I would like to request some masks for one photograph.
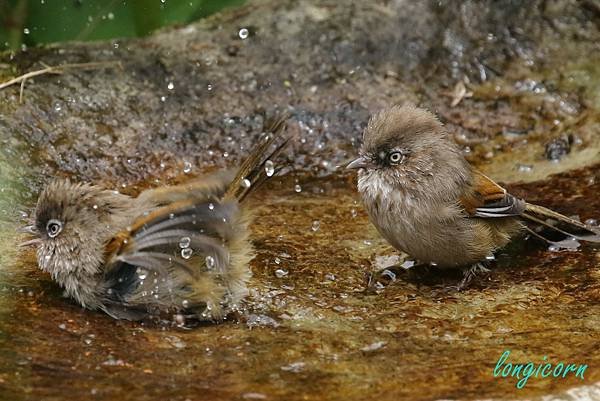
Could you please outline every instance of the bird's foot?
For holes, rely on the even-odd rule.
[[[415,282],[421,281],[430,276],[433,267],[428,264],[418,264],[408,268],[404,267],[402,264],[392,265],[378,271],[367,274],[367,284],[366,293],[380,293],[385,287],[401,278],[406,281]]]
[[[397,280],[398,276],[406,275],[406,269],[400,265],[393,265],[385,268],[381,270],[374,272],[367,273],[367,283],[365,292],[370,294],[374,293],[378,293],[381,291],[391,283]]]
[[[472,282],[475,277],[479,274],[483,273],[487,273],[491,270],[487,268],[483,262],[478,262],[464,269],[463,270],[463,277],[461,281],[457,285],[452,288],[458,291],[462,291],[468,288]]]

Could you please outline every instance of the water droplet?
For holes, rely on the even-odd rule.
[[[320,226],[320,221],[318,220],[316,220],[312,222],[311,230],[315,232],[319,230]]]
[[[193,252],[192,248],[185,248],[181,250],[181,254],[182,258],[187,259],[188,259],[192,256]]]
[[[112,12],[109,12],[107,15],[107,16],[109,20],[113,20],[115,16],[114,15]]]
[[[169,90],[173,90],[174,88],[174,84],[173,82],[169,82],[167,86],[167,87]]]
[[[63,323],[58,325],[59,329],[64,330],[66,330],[66,324]]]
[[[588,226],[590,226],[594,227],[599,225],[598,220],[592,218],[585,220],[585,224]]]
[[[214,268],[216,263],[214,257],[210,255],[207,255],[205,259],[206,268],[209,270],[211,270]]]
[[[252,400],[264,400],[268,398],[265,394],[260,393],[256,392],[246,392],[248,393],[243,393],[242,396],[243,399]]]
[[[165,102],[166,101],[166,97],[165,96],[161,96],[160,99],[161,102]]]
[[[273,176],[275,171],[274,164],[271,160],[267,160],[265,163],[265,171],[267,176],[269,177]]]
[[[180,327],[185,325],[186,320],[184,315],[182,314],[176,314],[174,317],[175,323]]]
[[[329,273],[325,275],[325,279],[329,281],[335,281],[335,275],[330,273]]]
[[[281,263],[281,259],[279,257],[275,257],[274,261],[276,264],[280,264]]]
[[[210,211],[211,210],[214,210],[215,207],[213,203],[209,203],[208,207]]]
[[[182,305],[185,309],[186,308],[189,306],[189,301],[185,299],[183,300],[182,301]]]
[[[214,90],[213,89],[213,85],[212,84],[208,84],[207,86],[207,90],[210,91]]]
[[[294,188],[295,192],[300,193],[302,190],[301,186],[298,184],[296,184]]]
[[[62,107],[60,103],[58,102],[57,101],[54,105],[54,110],[57,112],[61,111]]]
[[[356,209],[352,208],[354,209],[351,209],[351,214],[352,218],[356,218],[358,214]]]
[[[491,261],[495,260],[495,255],[491,254],[489,255],[487,255],[485,259],[489,261]]]
[[[528,173],[532,171],[533,169],[533,165],[522,164],[518,163],[516,166],[516,167],[519,172],[526,172]]]
[[[183,172],[186,174],[190,173],[192,169],[192,165],[191,162],[187,161],[185,161],[184,164]]]
[[[98,208],[98,205],[96,204],[95,204],[91,207],[95,210],[99,209]]]
[[[142,280],[146,279],[148,272],[146,270],[138,268],[137,271],[138,276],[140,280]]]
[[[285,366],[281,366],[281,370],[290,372],[297,373],[303,370],[304,369],[306,364],[303,362],[295,362]]]
[[[241,181],[241,185],[245,188],[250,188],[251,185],[251,181],[248,179],[246,178]]]
[[[28,28],[24,28],[23,31],[24,34],[26,35],[30,34],[30,30]]]
[[[282,269],[278,269],[274,271],[276,278],[282,278],[288,275],[290,273],[286,270]]]
[[[191,243],[191,241],[190,237],[182,237],[180,240],[179,244],[180,248],[184,249],[189,247]]]
[[[548,248],[549,251],[552,252],[556,252],[560,251],[560,247],[556,245],[550,245]]]
[[[366,352],[371,352],[376,351],[384,347],[387,343],[383,341],[378,341],[366,346],[361,348],[361,351]]]
[[[247,28],[241,28],[238,33],[238,35],[242,40],[246,39],[249,35],[249,32]]]

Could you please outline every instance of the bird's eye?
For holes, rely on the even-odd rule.
[[[392,152],[388,155],[388,159],[391,164],[397,164],[401,162],[403,158],[403,154],[401,152],[397,151],[393,152]]]
[[[47,233],[50,238],[55,238],[62,231],[63,225],[61,221],[54,219],[52,219],[47,222],[46,229]]]

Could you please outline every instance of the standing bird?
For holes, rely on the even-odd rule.
[[[379,112],[371,118],[364,133],[360,156],[346,167],[358,170],[358,188],[371,220],[379,232],[391,245],[423,263],[443,268],[461,268],[465,275],[458,288],[465,288],[478,270],[487,270],[481,262],[508,243],[512,237],[525,230],[537,237],[551,243],[563,244],[573,239],[600,242],[600,234],[580,222],[543,207],[531,204],[510,194],[506,190],[470,165],[464,158],[460,149],[437,118],[430,112],[410,105],[392,107]],[[543,227],[547,232],[536,230],[534,226]]]
[[[72,183],[65,180],[52,181],[40,194],[34,214],[34,224],[28,228],[38,237],[22,245],[36,245],[39,268],[49,274],[64,290],[65,294],[85,308],[103,311],[117,319],[140,320],[148,317],[172,314],[200,320],[220,320],[234,310],[247,293],[246,284],[251,275],[249,264],[253,252],[248,240],[249,211],[242,206],[246,196],[274,173],[273,160],[283,149],[290,139],[280,134],[285,130],[285,118],[273,121],[236,174],[221,172],[185,184],[145,190],[135,198],[93,185]]]

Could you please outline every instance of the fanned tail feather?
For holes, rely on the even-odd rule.
[[[560,243],[571,238],[584,241],[600,243],[600,231],[588,226],[581,222],[563,215],[541,206],[527,203],[524,211],[521,216],[526,222],[541,226],[550,233],[544,234],[535,231],[535,235],[551,243]],[[533,232],[530,228],[528,231]]]
[[[282,115],[277,117],[270,119],[265,122],[265,130],[266,134],[259,139],[259,144],[255,146],[251,153],[242,164],[224,195],[223,199],[233,199],[240,202],[252,191],[261,185],[271,175],[267,175],[266,168],[267,161],[271,160],[278,156],[289,142],[291,137],[282,135],[286,128],[287,115]]]

